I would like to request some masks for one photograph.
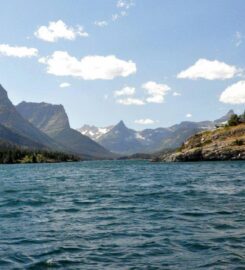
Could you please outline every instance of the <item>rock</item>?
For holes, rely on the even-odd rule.
[[[172,162],[187,161],[203,161],[226,160],[245,160],[245,144],[243,143],[245,140],[245,124],[243,123],[234,127],[226,127],[217,129],[212,131],[204,132],[196,134],[190,138],[185,142],[180,150],[173,153],[167,154],[160,157],[160,161]]]

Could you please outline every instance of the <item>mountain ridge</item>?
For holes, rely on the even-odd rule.
[[[70,127],[69,120],[64,108],[62,105],[55,105],[46,103],[22,102],[16,106],[17,110],[23,117],[29,121],[39,129],[46,134],[56,141],[63,145],[68,149],[77,154],[83,157],[100,159],[109,158],[113,158],[115,155],[88,137],[83,135]]]
[[[16,138],[16,144],[21,147],[21,141],[23,142],[25,141],[24,145],[35,148],[37,147],[41,148],[45,148],[55,150],[60,150],[58,151],[64,150],[63,147],[33,125],[21,116],[12,103],[8,97],[7,91],[0,84],[0,124],[2,127],[2,132],[0,135],[0,139],[4,134],[8,133],[9,135],[2,139],[7,141],[10,143],[14,143],[14,135]],[[8,137],[11,138],[13,139],[8,140]]]
[[[184,121],[178,124],[173,125],[169,127],[161,127],[153,129],[146,129],[138,131],[128,128],[122,120],[103,134],[97,135],[96,141],[103,146],[112,151],[123,155],[127,155],[139,153],[151,153],[159,151],[159,150],[172,149],[179,147],[187,138],[194,134],[203,130],[208,130],[213,129],[217,126],[228,120],[231,114],[235,114],[233,110],[230,110],[227,114],[218,119],[211,121],[206,120],[206,121],[195,122],[191,121]],[[78,129],[78,130],[85,133],[89,135],[90,134],[89,125],[84,125],[88,128]]]

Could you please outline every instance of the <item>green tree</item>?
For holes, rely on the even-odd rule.
[[[239,124],[240,122],[239,116],[237,114],[232,114],[230,117],[229,121],[228,119],[228,125],[231,126],[235,126]]]
[[[245,112],[244,110],[243,114],[240,115],[241,122],[244,123],[245,123]]]

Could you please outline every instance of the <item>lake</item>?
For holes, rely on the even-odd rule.
[[[245,162],[208,162],[186,163],[150,163],[146,161],[92,161],[77,163],[14,165],[0,165],[0,269],[115,269],[245,269]]]

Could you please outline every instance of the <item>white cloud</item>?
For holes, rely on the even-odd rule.
[[[125,87],[120,90],[118,90],[114,92],[114,96],[131,96],[135,94],[135,88],[133,87],[129,87],[127,86]]]
[[[149,81],[142,85],[142,88],[146,89],[147,96],[143,98],[139,98],[131,97],[135,95],[135,88],[133,87],[129,87],[127,86],[120,90],[115,91],[114,94],[115,97],[119,97],[123,96],[125,97],[125,98],[117,99],[116,102],[120,104],[127,105],[144,105],[147,103],[162,103],[164,102],[164,98],[167,93],[167,92],[171,90],[169,86],[164,84],[159,84],[155,82],[151,81]],[[126,96],[132,96],[127,98],[124,96]]]
[[[55,51],[51,56],[44,58],[40,58],[39,62],[47,65],[47,73],[52,74],[58,76],[70,76],[86,80],[97,80],[95,79],[111,80],[117,77],[126,77],[132,74],[136,73],[137,68],[135,63],[130,60],[126,61],[119,59],[115,55],[103,56],[96,56],[98,55],[87,56],[81,59],[80,60],[74,57],[70,56],[67,52],[63,51]]]
[[[106,21],[95,21],[94,24],[99,27],[104,27],[108,25],[108,22]]]
[[[135,98],[126,98],[124,99],[119,99],[115,101],[118,103],[124,105],[144,105],[145,103],[143,100]]]
[[[31,58],[29,57],[34,57],[38,55],[38,50],[35,48],[21,47],[15,46],[11,46],[7,44],[0,44],[0,55],[7,56],[22,58],[26,57]]]
[[[158,122],[151,119],[147,118],[145,119],[140,119],[133,121],[137,124],[144,125],[150,125],[155,123]]]
[[[181,93],[175,92],[173,92],[173,96],[181,96]]]
[[[112,21],[115,21],[119,19],[120,17],[120,15],[118,14],[113,14],[112,17]]]
[[[118,12],[112,15],[111,19],[112,21],[116,21],[128,15],[128,11],[131,7],[135,6],[135,4],[133,0],[118,0],[116,5],[119,10]]]
[[[66,88],[71,86],[70,83],[65,82],[63,83],[62,83],[58,86],[61,88]]]
[[[240,81],[232,85],[225,89],[221,95],[219,100],[224,103],[231,104],[245,104],[245,81]]]
[[[159,84],[155,82],[151,81],[148,82],[142,85],[142,88],[146,89],[149,96],[146,100],[149,103],[162,103],[164,102],[164,98],[168,91],[172,90],[171,89],[168,85],[164,84]]]
[[[219,79],[223,80],[232,78],[237,75],[241,72],[241,70],[235,67],[222,62],[216,60],[212,61],[205,59],[199,59],[194,65],[185,70],[181,72],[177,75],[177,78],[186,79],[190,79],[194,80],[202,78],[200,79],[214,80]]]
[[[79,26],[75,28],[71,27],[69,27],[61,20],[56,21],[58,22],[49,22],[49,26],[42,26],[38,28],[34,35],[38,38],[48,42],[55,42],[59,39],[75,40],[77,36],[87,37],[88,33],[84,31],[83,27]]]
[[[188,118],[191,118],[193,116],[191,115],[193,114],[190,113],[186,114],[187,119]]]
[[[129,9],[130,8],[133,6],[134,6],[134,1],[132,0],[118,0],[117,3],[117,8]]]
[[[236,47],[238,47],[242,44],[243,38],[243,34],[242,36],[241,32],[237,31],[235,35],[235,43]]]

